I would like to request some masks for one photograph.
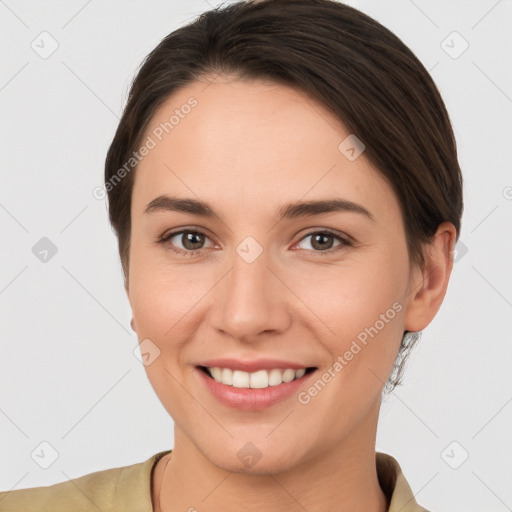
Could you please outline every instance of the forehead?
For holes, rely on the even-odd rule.
[[[285,150],[288,158],[291,153],[304,158],[312,147],[316,151],[336,152],[341,136],[348,135],[347,129],[337,117],[303,92],[284,85],[258,80],[241,80],[233,78],[217,78],[211,82],[195,82],[177,91],[164,102],[154,115],[146,133],[153,133],[158,140],[162,138],[184,150],[199,147],[210,152],[215,157],[225,151],[230,151],[229,156],[243,158],[243,152],[258,151],[260,160],[268,157],[275,161]],[[231,152],[238,147],[237,153]]]
[[[194,82],[171,95],[160,107],[151,120],[144,138],[152,147],[140,162],[136,172],[133,202],[147,201],[162,193],[200,197],[209,201],[232,198],[245,203],[247,208],[256,203],[292,200],[340,195],[349,200],[365,198],[370,204],[393,193],[387,183],[362,154],[357,159],[349,159],[345,151],[353,136],[334,114],[303,92],[284,85],[258,80],[242,80],[231,78],[217,78],[213,81]],[[144,205],[135,205],[141,211]]]

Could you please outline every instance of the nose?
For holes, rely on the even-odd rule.
[[[289,297],[294,296],[278,276],[278,272],[269,266],[269,262],[264,251],[255,261],[250,263],[246,261],[235,252],[232,267],[228,273],[215,288],[212,306],[213,311],[210,318],[214,328],[242,342],[254,342],[261,338],[261,334],[277,333],[284,332],[290,324],[290,310],[288,306]]]

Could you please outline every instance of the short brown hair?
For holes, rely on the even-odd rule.
[[[364,154],[390,184],[397,196],[404,220],[409,257],[412,264],[424,268],[423,246],[430,242],[438,227],[445,220],[455,225],[458,240],[463,207],[462,178],[457,157],[456,144],[449,117],[440,94],[428,72],[407,46],[394,34],[369,16],[349,6],[333,0],[248,0],[207,11],[193,21],[167,35],[145,59],[132,83],[127,103],[106,158],[105,169],[110,221],[118,238],[119,251],[126,284],[128,280],[131,216],[131,198],[136,166],[113,186],[113,178],[138,148],[147,127],[157,109],[171,94],[195,81],[217,73],[232,75],[245,79],[266,79],[302,90],[333,112],[365,146]],[[399,383],[405,361],[403,357],[417,338],[403,338],[399,354],[403,361],[395,368],[388,389]]]

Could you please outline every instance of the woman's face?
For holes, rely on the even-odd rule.
[[[196,82],[171,96],[156,113],[146,133],[144,156],[136,171],[132,200],[132,221],[128,292],[136,331],[146,357],[146,373],[161,402],[175,421],[175,430],[214,464],[232,471],[264,471],[289,468],[345,443],[370,443],[375,432],[382,388],[393,366],[404,329],[416,330],[410,309],[417,273],[411,273],[400,206],[390,186],[365,158],[363,149],[334,115],[302,93],[278,84],[222,79],[209,84]],[[228,380],[231,369],[263,370],[276,384],[265,388],[265,375],[248,376],[249,389],[216,382],[198,367],[208,362],[228,369],[217,371]],[[286,207],[315,201],[344,201],[345,207],[328,211]],[[317,368],[295,381],[276,385],[280,369]],[[173,209],[170,201],[151,202],[161,196],[191,201]],[[246,386],[247,374],[237,372],[236,384]]]

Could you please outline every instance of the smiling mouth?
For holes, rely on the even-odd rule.
[[[198,368],[210,378],[221,384],[237,388],[241,388],[264,389],[272,386],[276,386],[296,380],[300,379],[309,374],[318,368],[312,367],[296,369],[265,369],[254,372],[247,372],[239,370],[233,370],[229,368],[198,366]]]

